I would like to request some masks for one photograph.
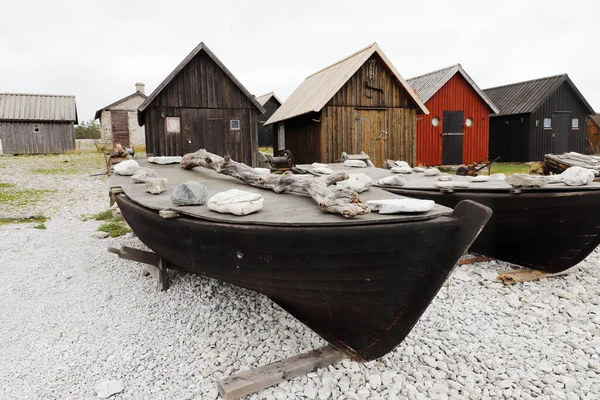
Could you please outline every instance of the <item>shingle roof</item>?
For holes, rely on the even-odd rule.
[[[456,73],[460,73],[463,77],[479,95],[495,114],[498,112],[498,108],[494,104],[485,94],[471,78],[462,67],[459,63],[445,68],[427,73],[413,78],[407,79],[407,83],[415,90],[423,102],[426,102],[446,84]]]
[[[274,92],[270,92],[268,93],[263,95],[256,98],[257,101],[263,106],[265,105],[268,100],[272,97],[281,105],[283,102],[276,96]]]
[[[373,44],[307,77],[265,124],[269,124],[295,117],[307,113],[320,111],[325,105],[373,54],[377,53],[416,105],[420,113],[428,113],[427,109],[418,97],[397,71],[391,62],[380,49],[377,43]]]
[[[237,79],[205,44],[202,42],[191,51],[186,57],[165,79],[148,97],[140,106],[138,109],[138,120],[141,126],[144,123],[142,114],[145,109],[156,97],[187,64],[199,53],[203,51],[209,56],[250,100],[257,108],[262,113],[266,112],[262,106],[256,99]]]
[[[104,110],[110,109],[112,107],[120,103],[130,99],[138,95],[146,99],[148,96],[138,91],[136,91],[136,92],[118,100],[96,111],[94,119],[99,119],[101,116],[101,112]]]
[[[570,79],[566,73],[558,75],[527,81],[486,89],[484,89],[484,93],[488,96],[499,109],[497,116],[503,115],[524,114],[534,112],[562,83],[567,82],[588,109],[589,115],[594,113],[592,108]]]
[[[600,114],[592,114],[594,115],[589,115],[589,117],[600,129]]]
[[[76,107],[75,96],[65,95],[23,94],[0,93],[0,120],[11,120],[26,121],[30,120],[41,121],[72,121],[77,124],[78,120]]]

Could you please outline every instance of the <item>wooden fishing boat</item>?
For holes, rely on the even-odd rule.
[[[600,176],[600,157],[596,156],[582,154],[575,152],[568,152],[570,153],[558,154],[546,154],[544,157],[544,168],[545,172],[559,174],[563,172],[569,167],[578,166],[590,169],[594,171],[596,177]]]
[[[351,219],[322,212],[308,196],[282,194],[251,188],[232,178],[201,168],[186,171],[178,166],[153,166],[160,176],[169,178],[169,186],[166,192],[157,196],[145,193],[142,185],[130,184],[128,177],[111,176],[111,186],[121,188],[116,200],[125,219],[139,239],[160,256],[170,268],[208,276],[264,294],[334,346],[356,360],[366,361],[381,357],[396,347],[410,331],[448,277],[457,261],[476,237],[492,213],[488,208],[471,201],[460,202],[454,210],[437,205],[430,212],[413,215],[382,215],[371,213]],[[233,188],[257,191],[265,198],[265,206],[260,212],[240,217],[212,212],[206,206],[174,207],[169,200],[174,185],[189,180],[202,181],[209,190],[209,197],[214,193]],[[375,188],[360,195],[362,200],[399,197],[381,189]],[[159,216],[159,210],[176,210],[180,217],[166,219]]]
[[[575,187],[562,184],[550,184],[541,188],[523,189],[513,188],[503,180],[491,180],[487,182],[471,182],[469,188],[459,189],[447,189],[433,187],[438,180],[437,176],[428,177],[421,173],[403,175],[407,181],[406,185],[399,187],[379,186],[395,194],[422,199],[429,199],[448,207],[456,207],[461,201],[470,200],[475,201],[492,209],[493,214],[483,230],[471,247],[469,251],[521,266],[551,273],[561,272],[574,266],[591,253],[600,243],[600,184],[596,182],[583,186]],[[377,180],[394,174],[388,170],[369,168],[351,171],[343,166],[329,166],[336,171],[362,172]],[[471,177],[452,176],[454,181],[471,181]]]

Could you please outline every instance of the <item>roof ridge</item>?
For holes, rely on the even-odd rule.
[[[497,86],[492,87],[484,89],[483,88],[484,91],[512,86],[528,83],[540,81],[547,80],[560,77],[568,77],[568,73],[561,73],[563,74],[558,74],[535,79],[532,79],[518,82]]]
[[[365,47],[346,57],[334,63],[311,74],[304,79],[307,79],[318,74],[339,64],[349,59],[354,57],[359,54],[364,52],[369,49],[374,47],[377,46],[377,42],[373,42],[373,43]]]
[[[408,81],[420,78],[447,70],[449,70],[456,67],[461,68],[462,68],[461,64],[457,63],[449,66],[432,71],[416,76],[409,78],[405,79]]]
[[[44,94],[26,93],[0,93],[0,95],[8,95],[27,96],[36,96],[55,97],[71,97],[75,98],[77,96],[73,95],[55,94]]]

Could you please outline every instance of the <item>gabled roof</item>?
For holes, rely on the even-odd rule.
[[[587,114],[594,114],[594,110],[569,78],[567,74],[562,74],[507,85],[486,89],[484,89],[484,93],[490,98],[499,109],[497,116],[505,115],[524,114],[533,112],[561,85],[566,81],[584,105],[588,110]]]
[[[307,77],[264,125],[270,124],[311,112],[319,112],[325,105],[361,67],[375,52],[381,58],[398,82],[406,91],[417,107],[419,113],[429,113],[426,107],[401,76],[391,62],[375,42],[365,48]]]
[[[165,79],[138,108],[138,120],[141,127],[144,122],[141,116],[143,112],[147,107],[156,97],[183,69],[192,59],[202,51],[204,51],[221,69],[249,99],[261,113],[266,112],[262,106],[256,99],[237,79],[206,45],[202,42],[197,46],[186,57]]]
[[[423,102],[426,102],[436,93],[457,73],[461,74],[464,78],[478,94],[490,108],[494,113],[498,113],[498,109],[494,104],[477,85],[466,72],[460,64],[456,64],[451,66],[424,74],[407,80],[407,83],[418,92],[417,93]]]
[[[268,102],[270,98],[274,98],[279,104],[280,105],[283,103],[275,94],[274,92],[270,92],[268,93],[263,95],[256,98],[257,101],[263,106]]]
[[[594,115],[589,115],[588,118],[590,118],[600,129],[600,114],[592,114]]]
[[[0,93],[0,120],[30,121],[64,121],[78,123],[75,96],[67,95],[25,94]]]
[[[109,109],[116,105],[120,103],[128,100],[136,96],[137,95],[142,97],[146,100],[148,96],[138,91],[136,91],[136,92],[121,99],[116,101],[115,102],[96,111],[94,119],[96,119],[100,118],[101,114],[102,111],[105,110]]]

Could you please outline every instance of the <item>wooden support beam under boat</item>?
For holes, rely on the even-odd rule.
[[[143,268],[144,275],[150,274],[157,282],[157,288],[163,291],[167,290],[169,286],[168,282],[167,269],[166,264],[162,258],[155,253],[126,246],[123,246],[119,249],[108,246],[108,252],[116,254],[120,257],[119,258],[146,264]]]
[[[231,400],[239,398],[263,389],[308,373],[320,368],[330,365],[346,357],[346,354],[336,349],[331,344],[323,347],[304,353],[260,367],[225,378],[218,381],[219,391],[225,400]]]
[[[543,271],[524,268],[525,269],[506,271],[498,275],[498,279],[502,281],[506,285],[511,285],[520,282],[533,281],[542,279],[547,278],[568,275],[578,272],[579,268],[575,266],[566,270],[555,273],[548,273]]]

